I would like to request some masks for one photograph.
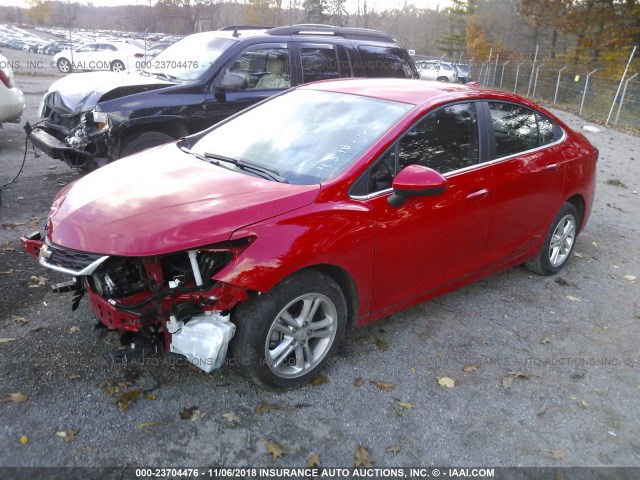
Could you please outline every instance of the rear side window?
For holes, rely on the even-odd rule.
[[[407,56],[404,50],[398,47],[390,46],[360,45],[358,48],[363,64],[362,66],[366,72],[368,78],[413,78],[414,74],[410,64],[411,60]]]
[[[515,104],[499,102],[490,102],[489,104],[495,140],[496,157],[500,158],[533,149],[553,142],[560,138],[560,128],[546,117],[525,107]]]
[[[340,71],[336,52],[332,47],[322,46],[317,47],[301,47],[300,52],[303,79],[303,83],[338,78],[340,78]]]

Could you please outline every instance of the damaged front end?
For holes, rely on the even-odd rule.
[[[110,131],[112,126],[108,113],[94,110],[79,113],[69,110],[58,98],[56,91],[44,97],[40,115],[43,120],[34,126],[27,122],[24,127],[27,135],[32,144],[52,158],[62,160],[70,166],[87,170],[91,170],[97,167],[95,158],[108,156]]]
[[[73,292],[73,311],[77,308],[82,297],[86,294],[91,310],[99,321],[97,328],[121,332],[124,349],[108,354],[110,359],[131,357],[149,352],[171,352],[186,356],[189,361],[206,372],[220,367],[226,357],[228,344],[235,332],[235,325],[229,321],[234,305],[249,298],[245,289],[215,280],[214,276],[237,257],[253,241],[251,237],[236,241],[227,241],[191,250],[156,256],[135,258],[104,255],[72,250],[42,240],[38,233],[21,238],[22,248],[46,267],[73,276],[73,280],[53,287],[56,292]]]

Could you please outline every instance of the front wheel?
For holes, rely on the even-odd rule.
[[[149,131],[141,134],[131,139],[125,145],[121,151],[120,158],[137,153],[150,148],[174,141],[174,138],[161,132],[153,131]]]
[[[575,206],[570,203],[565,203],[556,216],[553,221],[543,244],[542,248],[536,257],[526,262],[525,265],[529,270],[542,275],[551,275],[560,271],[567,263],[574,249],[579,227],[579,215]]]
[[[68,59],[64,58],[60,58],[57,62],[57,67],[61,73],[70,73],[72,68],[71,63]]]
[[[288,277],[266,294],[256,296],[239,305],[232,316],[237,326],[236,333],[230,346],[232,354],[245,375],[258,384],[280,389],[290,388],[306,384],[319,373],[339,347],[345,332],[347,320],[346,300],[340,287],[333,279],[315,270],[307,270]]]

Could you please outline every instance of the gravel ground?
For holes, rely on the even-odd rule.
[[[275,466],[304,467],[314,452],[323,466],[352,467],[358,446],[365,447],[373,466],[531,466],[535,467],[598,466],[640,467],[640,366],[638,362],[640,303],[640,268],[639,241],[640,139],[599,126],[600,132],[584,132],[601,151],[596,201],[590,222],[578,241],[575,256],[565,270],[555,277],[539,277],[520,266],[357,330],[325,372],[326,382],[280,394],[256,389],[229,366],[207,375],[185,365],[170,364],[154,357],[140,363],[111,366],[102,359],[102,354],[119,346],[115,334],[99,340],[93,333],[94,320],[85,301],[75,313],[70,312],[70,296],[50,293],[49,285],[67,278],[41,268],[19,249],[18,236],[42,227],[55,191],[81,175],[59,162],[29,152],[19,181],[4,191],[0,216],[0,392],[0,464],[4,466]],[[19,169],[24,154],[24,135],[19,125],[7,125],[0,132],[0,183],[8,183]],[[36,107],[53,77],[17,76],[28,102],[23,120],[36,121]],[[569,114],[559,115],[580,131],[586,122]],[[438,376],[455,380],[454,388],[440,386]],[[283,456],[272,453],[275,444],[283,450]]]

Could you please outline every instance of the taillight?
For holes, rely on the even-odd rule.
[[[134,58],[143,58],[144,56],[144,54],[140,53],[135,53],[134,56]]]
[[[6,87],[10,89],[14,87],[13,81],[12,79],[5,70],[1,69],[0,70],[0,80]]]

